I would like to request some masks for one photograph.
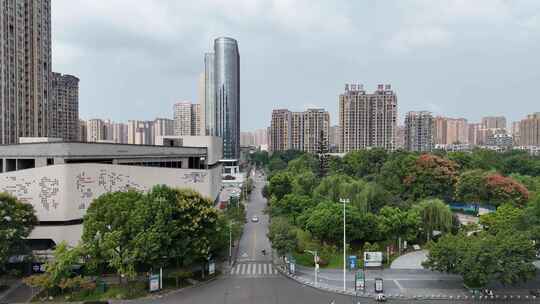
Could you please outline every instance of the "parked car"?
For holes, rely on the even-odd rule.
[[[530,294],[536,297],[540,297],[540,289],[533,289],[535,290],[530,290]]]
[[[253,216],[251,219],[252,222],[258,222],[259,220],[260,219],[256,216]]]

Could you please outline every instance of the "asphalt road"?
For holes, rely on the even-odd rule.
[[[267,237],[268,229],[268,216],[263,213],[266,206],[266,201],[262,196],[261,191],[265,183],[263,178],[259,178],[257,173],[254,179],[254,188],[247,204],[246,212],[247,222],[245,225],[243,234],[239,243],[239,247],[237,261],[238,263],[249,262],[271,262],[271,246]],[[257,222],[253,222],[251,218],[256,215],[260,220]],[[266,255],[261,254],[263,249],[266,250]]]

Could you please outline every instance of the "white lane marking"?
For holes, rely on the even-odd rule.
[[[267,273],[267,264],[263,264],[263,275],[266,275]]]
[[[240,272],[241,264],[237,264],[239,265],[236,265],[235,275],[238,275]]]
[[[247,270],[248,268],[247,275],[251,275],[252,273],[252,264],[248,264],[247,267],[248,265]]]
[[[261,264],[257,264],[257,274],[260,275],[262,274],[262,269],[261,271],[262,265]]]
[[[400,290],[400,291],[404,291],[402,290],[404,289],[401,285],[397,280],[393,280],[394,282]]]
[[[246,271],[247,267],[247,265],[246,264],[242,264],[241,276],[242,275],[244,275]]]

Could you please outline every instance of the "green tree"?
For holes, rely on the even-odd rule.
[[[286,218],[278,217],[273,218],[269,228],[269,232],[268,236],[271,242],[273,247],[281,257],[285,255],[294,251],[298,243],[297,235],[295,229],[289,222]]]
[[[97,266],[106,263],[117,271],[121,283],[122,277],[133,278],[135,274],[136,257],[138,250],[133,240],[140,227],[132,225],[133,219],[139,216],[136,209],[137,203],[143,198],[143,194],[133,190],[125,192],[116,192],[104,194],[94,200],[88,209],[84,219],[83,232],[82,239],[92,262]]]
[[[374,182],[370,182],[365,185],[356,198],[353,202],[359,209],[365,212],[371,212],[376,213],[380,210],[385,206],[394,205],[398,205],[399,198],[396,197],[391,193],[378,184]]]
[[[271,212],[272,216],[281,216],[291,218],[293,223],[296,222],[296,218],[300,215],[305,211],[315,206],[316,204],[312,198],[308,196],[304,195],[288,194],[280,200],[273,198],[271,201]]]
[[[381,168],[387,160],[388,156],[387,152],[384,149],[378,148],[374,149],[366,150],[360,150],[352,151],[346,154],[343,158],[343,163],[344,171],[347,175],[362,178],[370,176],[374,176],[380,172]]]
[[[485,181],[487,173],[483,170],[475,169],[476,170],[465,171],[460,175],[456,184],[455,195],[456,199],[462,202],[479,204],[488,202],[488,192]]]
[[[484,149],[477,148],[472,151],[472,163],[471,167],[474,169],[480,169],[488,171],[492,170],[501,171],[502,167],[502,161],[501,163],[502,154],[492,150]]]
[[[45,267],[46,273],[49,276],[50,284],[60,287],[64,291],[66,282],[72,277],[76,275],[75,266],[82,264],[83,253],[80,247],[69,248],[66,242],[62,242],[57,245],[54,251],[54,259],[47,262]]]
[[[499,206],[495,212],[488,213],[480,216],[480,224],[484,226],[485,230],[491,234],[495,235],[502,232],[509,230],[526,230],[524,223],[524,209],[521,209],[509,204],[504,204],[506,205]]]
[[[413,207],[412,212],[417,212],[422,220],[423,231],[426,235],[428,241],[431,239],[435,230],[443,232],[447,232],[451,231],[452,227],[453,219],[453,215],[449,207],[445,203],[438,199],[428,199],[422,201]]]
[[[343,209],[342,204],[324,201],[313,208],[306,211],[298,220],[299,224],[307,231],[320,241],[335,244],[339,243],[342,239],[343,235]],[[354,206],[349,203],[346,207],[346,233],[349,241],[357,241],[374,240],[378,239],[379,235],[376,216],[370,213],[362,213]]]
[[[460,152],[449,152],[447,158],[455,163],[456,163],[457,167],[461,172],[473,169],[473,158],[471,154],[467,152],[463,152],[459,151]]]
[[[290,174],[286,172],[280,172],[273,175],[270,180],[268,187],[268,192],[279,200],[283,198],[287,194],[291,193],[292,189],[292,178]]]
[[[365,185],[365,182],[346,175],[331,175],[322,179],[319,185],[313,190],[313,198],[318,202],[326,200],[338,203],[341,198],[350,199],[352,204],[359,205],[356,201],[358,199],[358,195]]]
[[[316,174],[310,171],[304,171],[294,176],[292,182],[292,192],[296,194],[303,195],[312,195],[315,188],[318,184],[319,179]]]
[[[23,203],[14,197],[6,193],[0,193],[0,271],[3,270],[10,256],[16,254],[24,253],[25,251],[23,240],[29,236],[34,227],[38,221],[33,206],[29,204]]]
[[[274,157],[270,159],[268,166],[268,170],[271,172],[275,172],[286,169],[287,167],[287,163],[280,158],[278,157]]]
[[[418,231],[421,226],[421,218],[419,212],[410,212],[402,210],[398,208],[386,206],[381,209],[378,216],[379,229],[382,235],[388,239],[397,240],[402,237],[405,240],[411,241],[415,240],[418,234]]]
[[[376,179],[378,184],[384,187],[388,191],[405,199],[406,198],[407,190],[409,186],[405,184],[406,179],[411,173],[416,164],[417,156],[409,152],[402,151],[398,151],[391,154],[388,160],[383,165],[379,174]]]
[[[462,275],[465,283],[471,287],[483,287],[494,280],[505,285],[511,285],[526,281],[534,277],[535,273],[535,267],[532,263],[535,258],[535,251],[532,242],[523,235],[518,234],[511,230],[494,235],[482,232],[476,235],[468,236],[462,233],[455,236],[449,234],[444,236],[436,243],[431,244],[427,260],[423,265],[428,268],[434,270]]]

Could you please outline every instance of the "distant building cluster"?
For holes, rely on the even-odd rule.
[[[330,152],[346,153],[355,150],[381,148],[388,150],[402,149],[417,152],[429,152],[435,149],[451,151],[471,151],[475,146],[497,151],[505,151],[511,149],[517,149],[527,151],[532,154],[539,154],[540,146],[540,112],[534,113],[519,121],[513,122],[509,128],[505,116],[485,116],[477,123],[470,123],[467,119],[437,116],[428,111],[411,111],[406,113],[403,126],[398,124],[397,96],[390,85],[378,85],[377,90],[372,93],[367,93],[362,84],[346,84],[344,92],[339,95],[339,125],[324,127],[324,140]],[[299,150],[309,152],[317,152],[316,142],[310,139],[317,138],[319,130],[316,126],[323,126],[326,121],[330,122],[329,114],[324,109],[310,110],[303,112],[292,112],[286,109],[274,109],[272,113],[271,122],[268,131],[268,146],[270,151]],[[306,124],[307,113],[312,113],[312,120],[319,124]],[[313,116],[313,113],[325,113],[324,116]],[[245,142],[249,142],[247,132]]]
[[[252,132],[241,132],[240,138],[240,142],[241,146],[252,146],[266,149],[267,147],[268,139],[267,133],[267,129],[258,129]]]

